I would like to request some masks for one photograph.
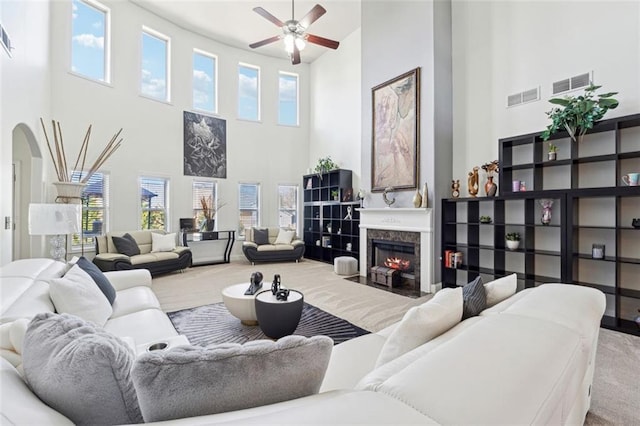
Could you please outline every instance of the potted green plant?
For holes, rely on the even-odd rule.
[[[480,219],[480,223],[485,224],[490,224],[492,220],[490,216],[482,215],[484,216],[480,216],[479,221]]]
[[[514,250],[518,249],[520,241],[520,234],[517,232],[513,232],[511,233],[507,233],[506,236],[506,242],[507,246],[510,250]]]
[[[590,84],[585,90],[583,95],[575,96],[568,96],[561,98],[553,98],[548,101],[557,106],[546,113],[552,122],[541,135],[542,139],[546,141],[553,134],[560,130],[565,129],[573,141],[579,141],[589,129],[593,128],[594,124],[604,116],[608,110],[617,108],[619,102],[615,99],[611,97],[619,92],[612,92],[596,95],[595,91],[602,87]]]
[[[335,190],[331,190],[331,195],[334,200],[335,201],[339,201],[339,190],[337,189],[333,189]]]
[[[314,169],[321,180],[322,178],[322,173],[326,173],[339,168],[339,166],[332,160],[330,156],[326,156],[328,157],[318,159],[318,161]]]
[[[554,161],[557,159],[557,155],[558,147],[552,143],[550,142],[549,141],[548,148],[548,160],[550,161]]]

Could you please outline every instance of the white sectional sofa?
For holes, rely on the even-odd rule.
[[[266,406],[212,415],[179,419],[160,423],[177,425],[222,424],[573,424],[583,424],[589,405],[600,320],[604,312],[605,302],[603,293],[590,288],[561,284],[548,284],[522,291],[475,316],[461,322],[443,334],[381,366],[375,367],[378,356],[396,326],[351,340],[335,347],[319,394]],[[108,275],[118,290],[117,299],[126,295],[127,303],[118,301],[118,314],[109,320],[106,328],[119,336],[133,336],[137,343],[175,335],[175,331],[157,306],[157,301],[148,287],[149,281],[141,275],[118,278]],[[26,314],[31,315],[46,306],[46,284],[42,279],[53,267],[34,260],[15,262],[2,268],[2,321],[16,320],[18,307]],[[10,424],[72,424],[69,420],[40,401],[29,389],[17,370],[6,360],[0,360],[0,382],[2,398],[1,417]],[[28,267],[35,272],[21,273],[21,267]],[[117,274],[140,274],[140,270]],[[23,291],[10,290],[22,286]]]

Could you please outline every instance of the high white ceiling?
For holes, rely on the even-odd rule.
[[[249,49],[249,44],[277,35],[282,34],[281,29],[271,22],[254,12],[253,8],[260,6],[283,22],[292,18],[292,2],[287,0],[130,0],[135,4],[184,28],[229,45],[280,58],[288,58],[282,40],[254,49]],[[360,27],[360,0],[294,0],[295,19],[300,20],[318,3],[328,11],[308,28],[308,33],[335,40],[340,41]],[[302,62],[311,62],[330,49],[308,43],[306,48],[301,53]]]

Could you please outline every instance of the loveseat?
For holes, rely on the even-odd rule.
[[[95,237],[95,248],[96,254],[93,261],[102,271],[109,271],[139,269],[147,269],[153,275],[185,269],[192,265],[192,251],[187,247],[173,244],[173,249],[166,251],[154,251],[152,233],[164,235],[164,231],[148,230],[139,231],[119,232],[109,232],[105,235]],[[139,249],[139,254],[129,255],[119,252],[112,237],[122,237],[128,234],[133,237]]]
[[[600,320],[605,308],[604,294],[592,288],[562,284],[548,284],[524,290],[512,296],[499,289],[512,286],[508,278],[499,285],[487,283],[486,308],[477,315],[460,322],[462,289],[440,291],[428,302],[407,312],[403,320],[381,331],[356,338],[334,347],[319,394],[253,408],[202,416],[177,419],[162,424],[406,424],[582,424],[589,408]],[[3,289],[20,287],[25,290],[3,293],[11,296],[2,305],[3,321],[31,315],[46,306],[46,276],[52,273],[52,265],[29,261],[18,261],[3,267],[0,273]],[[32,393],[16,369],[5,359],[0,359],[0,385],[2,389],[2,418],[10,424],[72,424],[68,419],[46,405]],[[161,313],[131,294],[131,305],[139,308],[123,310],[123,316],[109,319],[107,329],[122,337],[136,332],[138,341],[173,335]],[[440,334],[431,326],[426,331],[435,333],[429,340],[379,365],[382,356],[394,344],[405,345],[415,334],[398,339],[404,329],[426,332],[421,323],[425,318],[435,324],[453,318],[455,325]],[[130,287],[123,284],[115,300],[130,292],[140,292],[151,298],[146,286]],[[130,285],[142,278],[141,271],[121,272]],[[4,343],[11,338],[2,336],[0,342]],[[424,309],[431,309],[424,317]]]
[[[295,261],[297,262],[303,257],[305,250],[304,242],[295,236],[295,231],[283,229],[276,227],[270,227],[266,228],[250,228],[245,231],[245,240],[242,247],[243,252],[248,260],[253,264],[257,262]]]

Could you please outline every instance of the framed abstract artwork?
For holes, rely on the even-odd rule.
[[[220,178],[227,178],[226,124],[225,120],[200,114],[184,111],[184,150],[183,163],[184,175],[189,176]]]
[[[420,68],[417,68],[372,88],[372,155],[371,162],[372,192],[383,192],[387,187],[391,187],[395,190],[414,189],[418,188],[419,170],[419,122]]]

